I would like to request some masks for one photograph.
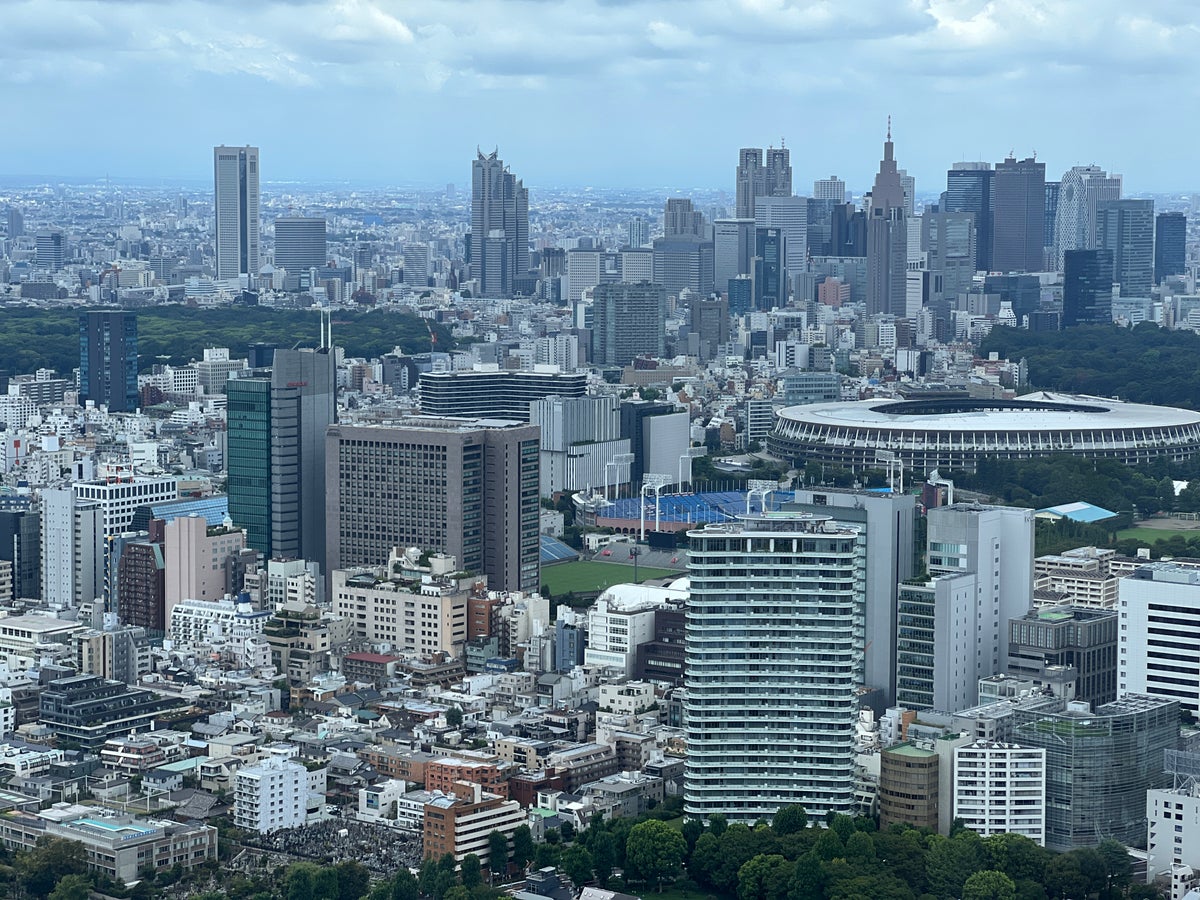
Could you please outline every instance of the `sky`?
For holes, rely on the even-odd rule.
[[[260,146],[263,181],[311,180],[357,184],[468,185],[475,148],[495,149],[527,186],[732,189],[739,146],[790,147],[796,193],[808,193],[812,179],[836,173],[857,191],[870,187],[890,114],[898,163],[916,177],[919,196],[941,190],[951,162],[1036,154],[1054,179],[1072,165],[1094,163],[1125,176],[1126,193],[1200,190],[1196,169],[1200,4],[1182,0],[446,0],[0,0],[0,89],[6,134],[0,142],[0,176],[100,176],[211,181],[213,144]]]

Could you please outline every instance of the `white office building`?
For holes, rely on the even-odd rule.
[[[614,585],[602,593],[588,613],[588,642],[584,652],[584,665],[608,666],[623,670],[626,675],[633,674],[638,646],[653,640],[655,610],[663,607],[670,598],[686,597],[686,592],[635,585]]]
[[[1174,782],[1171,788],[1148,790],[1146,800],[1147,846],[1146,882],[1151,883],[1160,878],[1170,880],[1171,900],[1183,900],[1189,887],[1200,873],[1200,754],[1166,750],[1166,769],[1174,775]]]
[[[754,823],[788,804],[801,804],[811,816],[852,812],[855,804],[855,731],[864,672],[866,542],[859,530],[835,524],[829,517],[795,513],[768,513],[689,532],[690,599],[687,610],[686,700],[688,754],[685,775],[684,806],[687,816],[703,819],[719,812],[731,821]]]
[[[1176,701],[1195,716],[1200,714],[1200,567],[1163,563],[1148,563],[1118,582],[1118,695],[1132,692]]]
[[[260,231],[259,188],[259,150],[255,147],[237,147],[219,146],[214,148],[215,262],[215,275],[218,280],[237,280],[241,274],[256,278],[260,267],[259,245]]]
[[[48,489],[41,493],[41,548],[42,600],[53,609],[78,608],[79,604],[91,602],[104,594],[105,570],[105,546],[104,511],[98,502],[80,500],[70,489]]]
[[[113,536],[128,530],[132,523],[135,511],[142,506],[178,499],[178,482],[175,476],[146,477],[126,475],[118,478],[102,479],[72,484],[72,489],[77,499],[98,503],[103,513],[103,528],[105,536]]]
[[[1022,834],[1044,847],[1046,820],[1046,750],[1042,748],[1027,748],[1000,742],[980,741],[954,750],[953,817],[983,837],[1005,833]]]

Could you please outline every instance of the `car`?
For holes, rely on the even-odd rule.
[[[601,555],[607,557],[612,555],[612,553],[611,549],[606,549],[604,550],[603,550]]]

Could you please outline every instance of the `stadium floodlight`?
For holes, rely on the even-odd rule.
[[[660,499],[662,489],[673,483],[668,473],[646,473],[643,477],[641,492],[640,513],[640,543],[645,541],[645,499],[647,491],[653,491],[655,496],[655,532],[660,531]]]

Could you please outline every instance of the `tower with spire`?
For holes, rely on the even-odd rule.
[[[883,157],[868,200],[867,215],[867,316],[886,314],[902,317],[906,314],[907,262],[907,224],[903,183],[895,159],[889,115]]]

